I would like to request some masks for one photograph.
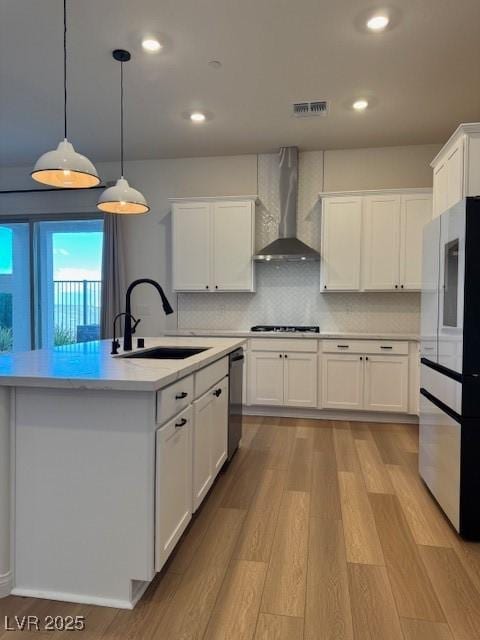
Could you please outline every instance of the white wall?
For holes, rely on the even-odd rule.
[[[432,187],[433,173],[429,164],[441,147],[437,145],[426,145],[325,151],[325,191],[332,191],[415,187]]]
[[[252,155],[221,157],[136,161],[126,163],[126,176],[132,185],[143,192],[151,205],[151,215],[125,219],[127,246],[127,279],[151,277],[163,284],[174,306],[176,301],[170,290],[170,266],[171,262],[169,198],[174,197],[260,194],[262,202],[257,219],[257,246],[276,237],[278,211],[276,189],[276,154],[258,156]],[[300,160],[298,233],[300,238],[318,248],[320,239],[317,193],[323,189],[330,190],[431,186],[432,174],[429,164],[441,145],[423,145],[419,146],[300,153]],[[82,192],[61,192],[56,193],[12,195],[0,195],[0,216],[18,213],[73,213],[94,211],[98,191]],[[143,286],[134,293],[133,308],[143,319],[142,331],[143,335],[154,335],[176,325],[176,316],[164,317],[155,289]],[[0,170],[0,189],[36,187],[29,175],[31,167],[17,167]],[[116,179],[118,171],[118,163],[98,163],[97,167],[103,180]],[[180,296],[185,319],[189,306],[193,309],[198,303],[196,296]],[[238,294],[238,303],[248,302],[244,294]],[[357,299],[350,306],[360,312]],[[215,310],[216,298],[210,300],[211,309]],[[257,159],[260,172],[257,180]],[[365,296],[364,305],[370,304]],[[413,324],[409,315],[408,325]],[[311,295],[319,295],[316,290]]]

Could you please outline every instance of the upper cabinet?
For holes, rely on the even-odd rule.
[[[436,217],[465,197],[480,195],[480,123],[461,124],[431,163],[433,170],[433,216]]]
[[[397,195],[387,195],[380,194],[364,197],[363,222],[364,229],[363,238],[363,289],[367,291],[377,291],[392,290],[399,287],[399,236],[401,197]]]
[[[390,291],[421,290],[422,229],[432,216],[432,203],[431,192],[427,189],[412,189],[369,192],[356,192],[351,195],[322,195],[321,291],[326,293],[330,291]]]
[[[173,289],[177,291],[199,291],[210,292],[233,291],[254,291],[254,270],[253,265],[255,218],[255,198],[231,198],[220,199],[212,198],[172,201],[172,223]]]
[[[325,198],[322,203],[321,244],[321,290],[330,291],[355,291],[360,289],[360,272],[362,209],[362,197],[343,197]]]

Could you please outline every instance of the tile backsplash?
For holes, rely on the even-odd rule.
[[[218,293],[178,294],[178,329],[246,329],[255,324],[319,324],[322,331],[332,332],[399,333],[419,333],[420,297],[419,293],[320,293],[319,263],[293,263],[271,264],[258,263],[256,267],[257,293]]]
[[[274,264],[256,263],[257,289],[256,294],[240,293],[220,293],[178,294],[178,329],[246,329],[256,324],[319,324],[322,330],[330,332],[387,333],[418,333],[420,321],[420,295],[416,293],[320,293],[319,263],[292,263]],[[323,190],[324,152],[310,151],[299,154],[299,183],[297,225],[297,236],[315,249],[320,250],[320,204],[318,193]],[[259,202],[256,213],[256,251],[278,237],[279,209],[279,187],[278,154],[263,154],[258,156],[258,190]]]

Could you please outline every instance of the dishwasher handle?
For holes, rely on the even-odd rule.
[[[244,360],[245,356],[244,355],[240,355],[231,358],[231,362],[235,362],[239,361]]]

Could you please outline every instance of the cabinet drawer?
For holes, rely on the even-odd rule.
[[[250,351],[264,351],[287,352],[307,352],[316,353],[318,349],[318,339],[293,339],[265,338],[263,339],[250,339],[249,344]]]
[[[193,375],[190,375],[157,392],[156,419],[157,424],[162,424],[193,402]]]
[[[324,340],[322,343],[322,349],[324,353],[354,353],[363,354],[408,355],[408,341],[392,341],[388,340],[384,341],[350,340]]]
[[[228,356],[221,359],[195,373],[195,398],[199,398],[201,396],[211,387],[228,374]]]

